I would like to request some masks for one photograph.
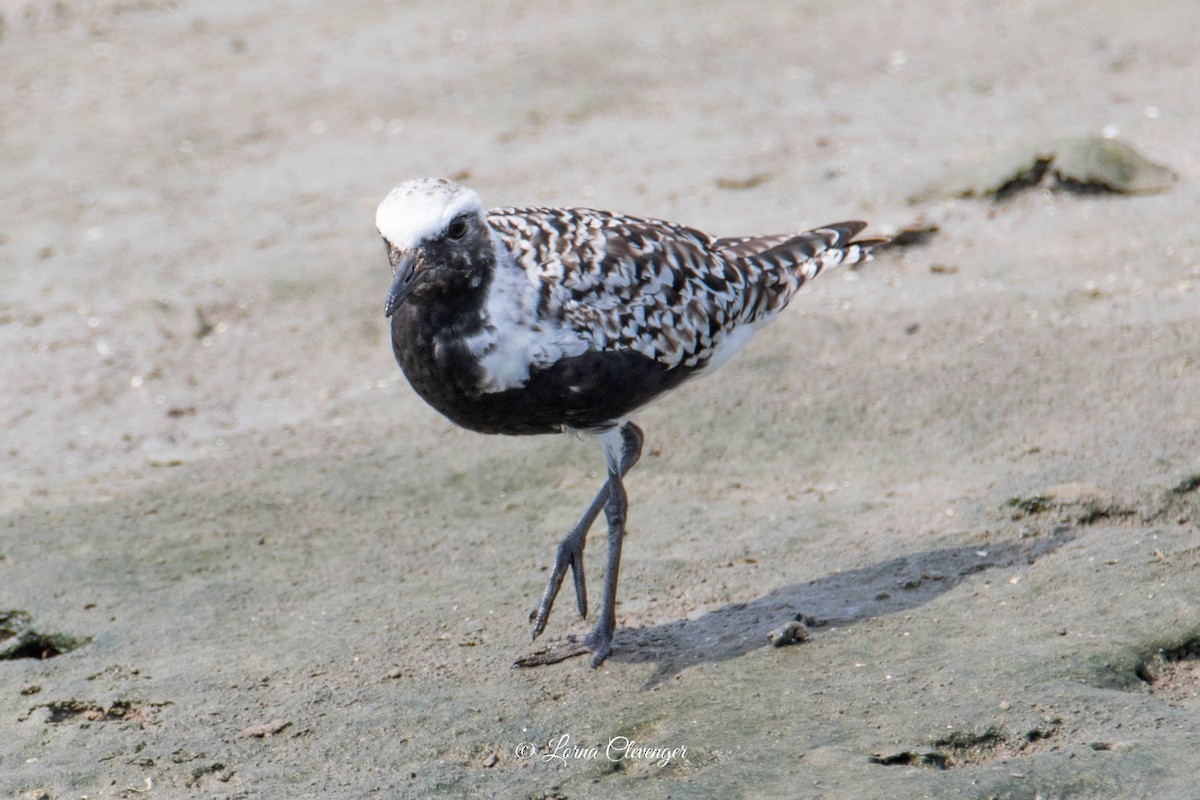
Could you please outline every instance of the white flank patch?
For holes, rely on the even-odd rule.
[[[532,368],[546,366],[563,358],[583,354],[587,349],[587,342],[550,320],[539,320],[536,315],[537,287],[531,278],[515,264],[502,243],[493,234],[493,244],[497,253],[496,266],[484,309],[484,330],[466,340],[467,347],[478,358],[484,374],[480,389],[486,393],[498,392],[523,386],[528,382]]]
[[[774,320],[777,314],[772,314],[748,323],[743,323],[734,328],[729,334],[725,336],[715,348],[703,372],[709,373],[727,361],[750,340],[755,333]]]
[[[382,236],[393,246],[404,251],[415,248],[430,237],[440,234],[454,218],[464,213],[482,214],[482,203],[476,191],[444,179],[425,178],[406,182],[395,187],[380,204],[376,213],[376,226]]]

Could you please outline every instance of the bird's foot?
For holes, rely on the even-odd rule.
[[[546,589],[539,603],[531,613],[529,618],[532,628],[532,638],[536,639],[543,632],[568,568],[572,573],[577,605],[581,617],[586,618],[588,609],[586,584],[583,560],[584,538],[586,534],[586,527],[580,535],[578,528],[569,533],[559,544],[555,564],[547,583]]]
[[[575,636],[568,636],[565,642],[518,659],[513,663],[514,667],[525,668],[555,664],[580,655],[591,655],[590,664],[593,668],[597,667],[610,655],[612,648],[612,632],[604,630],[599,626],[581,640]]]

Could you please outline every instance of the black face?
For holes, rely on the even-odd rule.
[[[490,277],[492,261],[491,242],[486,227],[477,215],[463,214],[453,219],[441,234],[426,241],[420,249],[420,259],[427,268],[429,273],[423,283],[429,284],[429,291],[460,292],[480,285]]]
[[[450,221],[442,232],[428,239],[412,250],[404,251],[388,244],[388,254],[395,276],[387,306],[388,315],[404,303],[432,303],[458,306],[481,305],[483,296],[489,283],[494,260],[490,232],[482,218],[475,214],[463,214]]]

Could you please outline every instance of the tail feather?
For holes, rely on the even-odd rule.
[[[718,238],[713,244],[713,248],[728,257],[739,258],[760,253],[782,244],[794,238],[796,234],[779,234],[779,235]]]
[[[869,239],[857,240],[853,238],[866,227],[866,223],[859,221],[847,221],[824,226],[798,235],[759,237],[737,240],[725,251],[771,271],[784,271],[798,274],[801,283],[813,279],[823,271],[842,265],[850,265],[869,260],[873,249],[886,243],[886,239]]]

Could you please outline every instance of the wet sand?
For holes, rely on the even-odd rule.
[[[1200,228],[1196,189],[1200,10],[1175,2],[1134,10],[1121,3],[735,4],[315,4],[46,2],[0,3],[0,151],[7,190],[0,194],[0,378],[5,446],[0,468],[0,609],[23,638],[0,663],[0,796],[21,798],[478,796],[565,797],[1194,797],[1200,747]],[[876,234],[936,224],[930,240],[818,280],[726,367],[645,410],[646,455],[627,480],[631,503],[614,655],[597,671],[580,659],[530,671],[509,666],[532,649],[526,622],[560,538],[603,479],[599,448],[567,437],[488,438],[455,429],[414,397],[392,360],[382,308],[390,276],[373,224],[373,208],[393,184],[425,174],[460,178],[491,204],[586,205],[673,219],[724,235],[773,232],[862,217]],[[1116,135],[1180,176],[1169,192],[1144,196],[1082,195],[1034,188],[1000,203],[926,193],[1018,148],[1078,135]],[[545,635],[550,642],[589,629],[562,597]],[[809,640],[777,649],[767,636],[802,614]],[[590,578],[598,591],[604,541],[593,533]]]

